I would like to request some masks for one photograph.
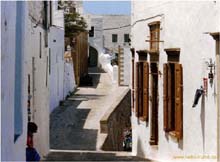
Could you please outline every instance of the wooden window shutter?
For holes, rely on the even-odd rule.
[[[163,114],[164,122],[164,131],[168,131],[168,66],[169,65],[165,64],[163,66],[163,110],[164,116]]]
[[[182,69],[182,65],[177,63],[175,65],[175,133],[177,138],[180,139],[182,138],[183,134],[183,82]]]
[[[139,62],[136,62],[136,80],[135,95],[135,110],[136,116],[138,116],[139,106],[139,64],[140,66]]]
[[[170,131],[172,129],[172,125],[174,125],[174,122],[173,124],[171,123],[175,121],[172,120],[172,99],[174,94],[172,94],[172,86],[173,88],[172,81],[172,75],[171,64],[167,64],[167,131]]]
[[[148,121],[149,111],[149,66],[148,62],[145,61],[143,64],[143,117],[145,121]]]
[[[143,115],[143,62],[139,62],[139,66],[138,73],[139,71],[138,75],[139,87],[138,91],[139,95],[138,94],[139,98],[138,96],[139,102],[139,106],[138,117],[142,117]]]

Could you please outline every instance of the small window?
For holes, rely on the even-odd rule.
[[[129,34],[124,34],[124,42],[127,43],[129,42]]]
[[[148,24],[150,28],[150,50],[153,51],[159,51],[159,47],[160,35],[160,22],[158,21],[154,22],[153,22],[149,24]]]
[[[112,42],[116,43],[118,40],[118,35],[116,34],[112,34]]]
[[[89,37],[94,37],[94,25],[93,27],[92,25],[91,30],[89,30]]]

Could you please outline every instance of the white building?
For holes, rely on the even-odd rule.
[[[219,121],[217,125],[217,112],[219,115],[219,82],[219,65],[220,61],[219,56],[219,42],[215,41],[209,33],[216,36],[219,40],[219,34],[220,24],[220,3],[217,1],[195,2],[153,1],[132,1],[131,38],[131,45],[134,50],[133,79],[132,89],[133,94],[132,129],[133,154],[144,157],[164,161],[217,161],[217,138],[219,142]],[[193,107],[196,90],[201,88],[202,85],[204,93],[200,98],[197,104]],[[212,67],[210,59],[214,65]]]
[[[17,160],[21,161],[25,161],[25,154],[26,138],[27,130],[26,126],[27,122],[27,87],[23,85],[27,85],[27,79],[24,65],[25,63],[25,41],[24,36],[26,35],[25,31],[27,22],[25,11],[26,5],[22,2],[1,2],[1,63],[1,161],[13,161]]]
[[[72,74],[73,72],[73,67],[72,64],[64,61],[64,12],[62,9],[58,9],[58,4],[55,2],[53,2],[52,9],[52,19],[50,28],[49,39],[49,68],[50,90],[50,112],[51,112],[58,106],[60,101],[65,99],[66,95],[71,91],[72,92],[76,86],[74,82],[66,82],[67,77],[71,80],[75,80],[74,75],[67,75],[67,73]],[[70,66],[69,65],[69,63],[72,68],[66,68]]]
[[[89,42],[92,46],[96,46],[93,48],[97,48],[97,50],[101,49],[102,50],[104,48],[115,53],[118,53],[118,46],[125,47],[129,47],[129,40],[130,28],[131,28],[130,24],[131,20],[130,19],[130,15],[94,15],[90,14],[86,16],[88,24],[88,26],[90,29],[90,33]]]
[[[120,85],[129,85],[130,72],[129,70],[125,71],[124,69],[130,69],[130,62],[126,60],[130,60],[129,49],[129,43],[130,27],[131,29],[130,22],[130,15],[96,15],[88,14],[84,16],[87,22],[89,31],[89,46],[90,44],[89,53],[89,66],[92,67],[98,66],[108,73],[113,83],[117,83]],[[121,57],[117,64],[121,64],[121,68],[115,67],[114,69],[111,64],[112,60],[117,59],[117,55],[119,58],[119,53]],[[119,52],[119,45],[121,51]]]
[[[46,2],[34,1],[32,2],[1,2],[1,9],[2,21],[1,25],[2,31],[2,55],[1,59],[2,63],[1,75],[2,79],[1,89],[2,111],[2,139],[2,149],[1,153],[3,161],[9,161],[14,160],[21,161],[25,161],[25,154],[27,135],[27,122],[31,121],[36,123],[38,127],[38,132],[34,136],[34,146],[40,154],[42,158],[49,152],[49,119],[50,111],[58,106],[59,100],[63,100],[68,92],[65,87],[71,88],[68,91],[72,91],[73,86],[68,85],[64,86],[65,77],[64,68],[64,45],[63,10],[57,10],[57,2]],[[73,69],[68,68],[68,71],[73,73]]]

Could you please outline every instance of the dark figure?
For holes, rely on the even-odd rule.
[[[36,124],[32,122],[28,122],[28,128],[27,141],[26,156],[26,161],[40,161],[40,157],[38,153],[34,147],[32,146],[34,146],[33,143],[33,134],[36,133],[38,128]]]
[[[201,86],[201,88],[196,90],[196,93],[194,98],[194,102],[192,107],[195,107],[198,103],[199,99],[202,95],[204,92],[203,88]]]
[[[124,133],[123,145],[124,151],[131,151],[132,149],[132,132],[130,128],[129,130],[125,130]]]

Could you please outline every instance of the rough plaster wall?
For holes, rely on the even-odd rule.
[[[31,75],[31,81],[32,103],[31,107],[32,113],[32,119],[38,126],[38,132],[34,136],[34,145],[37,150],[40,154],[42,156],[46,155],[49,151],[49,100],[50,102],[49,91],[50,84],[49,77],[49,73],[47,65],[47,56],[49,59],[49,51],[47,47],[45,47],[45,38],[44,36],[45,32],[42,28],[41,24],[36,26],[37,22],[35,21],[29,16],[28,21],[28,34],[27,39],[28,37],[28,41],[27,51],[28,49],[27,73]],[[35,14],[39,16],[36,17],[40,17],[38,10],[40,10],[40,8],[37,9],[41,3],[42,2],[38,2],[39,3],[31,6],[36,8],[31,11],[35,11]],[[32,58],[33,56],[35,61],[34,70],[32,67]],[[41,59],[40,56],[40,31],[42,36],[41,39]],[[28,2],[30,7],[31,2]],[[32,75],[34,71],[34,76]],[[48,74],[48,76],[45,75]],[[46,84],[47,81],[47,86]]]
[[[90,46],[94,47],[95,48],[96,48],[100,55],[101,50],[102,52],[103,46],[103,28],[102,24],[103,26],[103,21],[101,16],[97,16],[91,15],[91,17],[92,17],[90,22],[90,26],[94,26],[94,37],[89,37],[89,42]]]
[[[74,91],[75,87],[76,89],[75,77],[73,69],[73,64],[71,63],[65,62],[64,65],[64,96],[68,95],[68,93]]]
[[[130,26],[121,28],[120,27],[128,25],[131,23],[130,16],[124,15],[103,15],[103,29],[107,29],[108,28],[118,28],[120,29],[104,30],[103,30],[104,40],[104,47],[111,49],[115,52],[118,50],[118,45],[127,47],[129,46],[128,43],[124,43],[124,34],[130,34],[130,30],[131,28]],[[112,40],[112,34],[117,34],[118,36],[118,41],[117,43],[113,43]]]
[[[35,59],[35,65],[34,74],[35,72],[34,78],[31,74],[32,80],[33,83],[33,78],[34,80],[34,92],[32,100],[34,100],[34,102],[32,106],[33,111],[32,112],[33,120],[38,126],[38,131],[34,136],[34,142],[36,149],[41,153],[39,154],[44,155],[48,152],[49,146],[49,94],[49,88],[50,84],[49,80],[49,76],[48,75],[47,82],[47,86],[46,83],[46,70],[48,70],[48,67],[46,67],[47,63],[48,50],[49,49],[45,48],[43,35],[44,31],[41,27],[38,27],[34,29],[33,30],[32,34],[31,32],[29,37],[30,39],[29,54],[32,54],[32,55]],[[41,32],[42,34],[42,54],[41,58],[39,57],[40,49],[40,42],[39,44],[40,37],[39,33]],[[29,61],[29,68],[30,66],[33,71],[32,67],[32,63],[33,62]],[[32,74],[32,71],[29,71],[29,73]],[[31,55],[30,55],[30,59],[31,59]]]
[[[43,23],[43,18],[42,20],[43,16],[43,9],[44,5],[43,7],[44,3],[43,5],[44,2],[34,1],[30,1],[32,2],[28,2],[28,12],[29,18],[41,24]]]
[[[51,27],[50,30],[49,46],[51,53],[51,72],[49,77],[50,79],[50,112],[52,112],[54,108],[55,108],[59,105],[59,101],[64,99],[65,96],[64,95],[63,88],[64,90],[64,81],[63,83],[64,77],[64,35],[64,31],[65,30],[54,27]]]
[[[16,12],[17,2],[2,2],[1,5],[1,42],[2,40],[1,49],[1,115],[1,129],[3,130],[1,133],[1,147],[5,149],[1,149],[1,160],[6,161],[13,161],[17,160],[21,161],[25,161],[26,130],[27,132],[26,125],[25,125],[27,118],[26,119],[27,114],[26,109],[26,97],[25,88],[26,87],[22,86],[22,93],[21,91],[22,99],[22,107],[25,107],[22,111],[23,127],[23,133],[19,137],[15,143],[14,140],[14,93],[15,89],[14,85],[15,77],[15,57],[16,53],[15,49],[16,43]],[[26,15],[27,17],[25,10],[26,6],[22,3],[23,6],[22,13],[24,17],[23,21],[21,22],[23,26],[23,31],[25,31]],[[22,46],[22,52],[23,50],[22,56],[25,61],[25,48]],[[26,83],[26,79],[21,76],[24,84]],[[24,75],[25,73],[22,65],[23,73]],[[25,40],[24,38],[22,45],[23,44]]]
[[[176,155],[216,155],[216,107],[215,88],[216,80],[213,86],[208,85],[208,96],[204,98],[204,102],[201,98],[195,109],[192,108],[192,105],[196,89],[201,86],[203,77],[208,77],[208,71],[204,61],[209,61],[209,58],[215,59],[215,43],[210,35],[203,33],[208,32],[215,32],[219,31],[220,25],[220,7],[219,2],[157,2],[153,3],[149,2],[132,2],[132,24],[139,20],[149,18],[148,20],[136,23],[132,29],[132,47],[134,47],[136,51],[142,49],[149,49],[148,42],[147,44],[144,40],[148,39],[149,33],[148,23],[159,20],[161,23],[161,34],[160,38],[165,42],[160,44],[159,70],[163,73],[163,63],[167,63],[167,56],[163,48],[181,48],[180,57],[180,62],[183,66],[183,85],[184,83],[183,123],[184,129],[183,140],[179,147],[177,142],[170,138],[166,139],[163,129],[163,77],[159,77],[159,118],[159,141],[158,150],[149,146],[149,127],[145,127],[145,123],[138,124],[136,117],[132,116],[133,136],[133,153],[138,155],[160,159],[169,159]],[[137,61],[137,53],[135,59]],[[210,161],[215,159],[207,159]]]
[[[52,4],[52,25],[54,25],[61,29],[62,30],[64,30],[64,11],[62,10],[58,10],[58,1],[53,1]]]

